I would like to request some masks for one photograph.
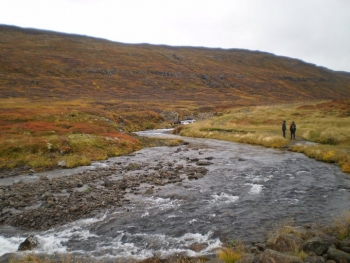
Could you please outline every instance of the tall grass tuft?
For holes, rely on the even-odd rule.
[[[242,252],[238,252],[236,251],[232,248],[223,248],[219,250],[218,254],[218,258],[225,262],[226,263],[234,263],[242,259]]]
[[[332,233],[336,233],[337,234],[339,239],[342,240],[344,240],[350,237],[350,211],[345,211],[344,213],[335,217],[332,225],[330,229],[329,229]]]
[[[226,263],[234,263],[242,259],[243,256],[245,252],[245,248],[244,244],[240,241],[234,240],[235,241],[231,242],[231,246],[225,247],[220,248],[218,251],[218,258]]]

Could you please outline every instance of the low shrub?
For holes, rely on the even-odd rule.
[[[343,240],[344,240],[350,237],[350,211],[345,211],[342,214],[335,217],[331,226],[327,227],[326,230],[327,231],[333,234],[336,234],[338,239]]]
[[[233,248],[223,248],[219,250],[218,254],[218,258],[226,263],[234,263],[242,259],[242,252],[234,250]]]
[[[229,246],[220,248],[218,251],[218,258],[226,263],[234,263],[242,259],[243,256],[245,252],[245,247],[243,243],[239,240],[234,240],[230,242]]]

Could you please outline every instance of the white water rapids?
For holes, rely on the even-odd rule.
[[[349,209],[350,199],[350,183],[349,176],[341,172],[338,166],[321,162],[308,158],[301,154],[261,147],[208,139],[182,138],[190,144],[177,147],[159,147],[143,149],[134,155],[112,158],[108,162],[98,162],[91,165],[108,167],[108,163],[127,162],[167,163],[176,162],[186,165],[186,160],[193,158],[203,159],[210,158],[212,164],[207,166],[208,172],[204,177],[197,180],[185,180],[181,183],[158,187],[152,196],[141,195],[137,196],[130,196],[130,205],[111,211],[107,211],[96,218],[84,219],[46,231],[35,232],[19,230],[9,226],[0,226],[0,255],[15,252],[20,244],[30,234],[36,235],[41,243],[34,253],[62,253],[66,252],[79,253],[102,260],[108,259],[112,260],[126,258],[142,259],[156,255],[165,256],[177,253],[182,253],[191,256],[207,255],[212,253],[226,241],[240,239],[245,242],[262,240],[270,229],[276,224],[288,220],[293,220],[296,225],[329,223],[334,217]],[[138,134],[145,136],[170,136],[161,131],[149,131]],[[7,184],[25,177],[18,177],[0,180],[0,184]],[[63,170],[59,170],[44,173],[49,176],[61,176]],[[82,167],[81,169],[93,169],[93,167]],[[65,176],[69,176],[69,171],[65,171]]]

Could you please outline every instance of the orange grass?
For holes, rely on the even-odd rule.
[[[74,110],[72,110],[69,101],[65,106],[62,102],[56,103],[51,103],[49,106],[44,103],[32,103],[20,101],[22,103],[16,105],[4,99],[0,111],[0,122],[1,126],[0,135],[0,169],[6,169],[23,166],[27,166],[39,169],[44,169],[57,167],[59,163],[64,164],[64,167],[71,167],[88,164],[93,160],[99,160],[128,153],[140,149],[141,143],[134,137],[122,131],[125,127],[125,123],[120,124],[114,118],[111,113],[97,108],[86,107],[85,103],[74,102]]]

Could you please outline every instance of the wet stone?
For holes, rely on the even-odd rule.
[[[0,203],[2,214],[1,223],[35,231],[63,225],[82,219],[106,214],[108,219],[83,228],[97,234],[94,243],[105,242],[109,239],[114,240],[121,233],[117,231],[118,225],[127,232],[134,227],[136,233],[156,228],[159,233],[168,231],[170,236],[173,230],[179,233],[193,233],[205,236],[209,242],[219,236],[223,239],[235,236],[247,239],[259,240],[266,228],[277,221],[292,217],[299,223],[300,221],[312,224],[315,216],[321,221],[327,216],[327,212],[337,213],[344,204],[340,200],[349,197],[347,191],[334,191],[340,184],[344,185],[343,175],[332,166],[324,165],[296,154],[287,152],[282,154],[274,150],[250,147],[222,142],[187,139],[191,142],[186,147],[182,146],[178,154],[174,154],[175,148],[144,149],[133,156],[113,158],[105,168],[106,163],[100,162],[91,170],[72,172],[65,170],[69,175],[55,176],[54,171],[50,176],[50,180],[46,179],[11,185],[3,188],[3,196],[8,195],[5,201]],[[132,243],[141,247],[149,241],[140,236],[136,238],[124,235],[125,242]],[[69,249],[76,250],[87,247],[89,242],[76,238]],[[43,207],[37,206],[27,211],[25,207],[19,206],[25,203],[31,206],[47,202]],[[9,206],[9,198],[17,195],[24,197],[21,201],[16,198],[10,200],[18,209]],[[196,164],[199,160],[212,163],[209,167]],[[214,228],[218,235],[206,236]],[[52,199],[45,196],[47,192],[58,198]],[[87,187],[76,188],[79,181]],[[249,162],[238,162],[241,157],[246,158]],[[108,166],[119,162],[117,169]],[[114,184],[108,187],[107,178]],[[111,225],[115,226],[115,232],[110,231]],[[158,247],[154,245],[157,249],[165,244],[163,240]],[[101,253],[97,251],[88,251],[92,254]],[[66,197],[57,196],[66,192]],[[193,249],[203,251],[194,245]],[[100,235],[103,231],[107,236]],[[170,201],[168,196],[174,196]],[[52,201],[51,207],[47,204]],[[62,173],[61,169],[56,175]]]
[[[35,248],[39,245],[39,240],[34,236],[29,236],[26,240],[21,243],[18,248],[18,251],[33,250]]]

